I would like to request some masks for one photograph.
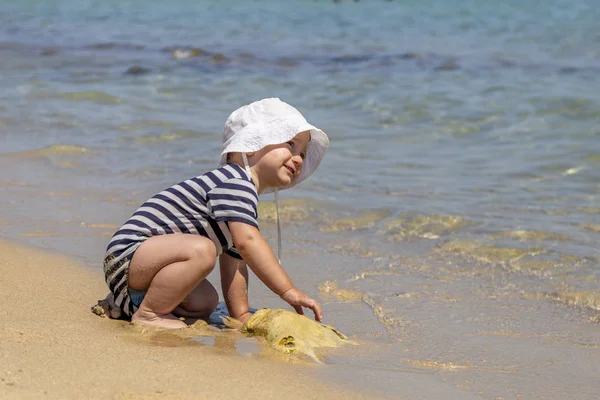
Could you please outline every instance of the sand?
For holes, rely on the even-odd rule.
[[[107,290],[100,273],[76,264],[68,259],[11,243],[0,241],[0,379],[0,398],[21,399],[35,398],[56,399],[135,399],[240,398],[249,399],[374,398],[370,395],[346,391],[342,388],[320,382],[315,377],[322,365],[305,365],[241,355],[226,344],[222,346],[208,346],[200,344],[175,345],[170,342],[149,342],[126,322],[98,317],[90,312],[90,306],[105,295]],[[229,341],[229,346],[234,347],[236,343]]]

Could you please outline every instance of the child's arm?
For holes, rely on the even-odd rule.
[[[225,303],[229,312],[230,316],[239,320],[244,324],[251,315],[249,308],[248,297],[247,293],[248,289],[248,273],[246,263],[242,260],[237,259],[227,254],[223,253],[219,258],[221,281],[221,285]]]
[[[302,306],[309,308],[314,311],[316,321],[322,321],[322,314],[320,305],[314,300],[294,286],[289,277],[276,258],[271,249],[258,230],[254,226],[241,222],[230,221],[229,227],[236,248],[248,265],[261,281],[271,290],[278,295],[285,301],[292,305],[299,314],[303,314]]]

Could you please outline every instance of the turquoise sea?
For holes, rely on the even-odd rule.
[[[321,377],[393,396],[412,384],[424,390],[412,398],[468,398],[595,399],[600,391],[600,316],[600,24],[600,2],[594,0],[514,1],[495,2],[482,0],[368,1],[184,1],[0,0],[0,237],[74,257],[98,271],[109,237],[145,199],[172,184],[212,169],[218,163],[223,125],[231,110],[262,97],[281,97],[330,135],[330,149],[316,174],[297,188],[283,194],[283,263],[297,286],[317,297],[324,307],[325,320],[365,345],[341,355],[332,355]],[[255,307],[285,307],[254,278],[250,295]],[[264,197],[262,232],[276,245],[269,195]],[[367,377],[370,383],[358,384],[356,377]]]

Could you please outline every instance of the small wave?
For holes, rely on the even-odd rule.
[[[262,70],[266,67],[287,68],[305,65],[328,68],[382,68],[394,67],[425,70],[440,73],[462,69],[466,71],[517,69],[528,71],[568,74],[596,74],[600,68],[594,65],[566,65],[556,62],[536,64],[520,59],[509,59],[497,54],[486,55],[479,54],[467,55],[448,52],[412,51],[394,53],[368,52],[321,54],[275,55],[267,54],[261,51],[257,54],[251,54],[247,50],[230,52],[225,54],[191,45],[180,45],[176,44],[160,48],[150,45],[135,43],[107,41],[84,45],[68,45],[57,47],[52,47],[18,43],[0,42],[0,51],[35,52],[43,56],[50,56],[66,52],[82,50],[89,52],[123,52],[134,55],[141,53],[167,53],[171,59],[184,64],[207,63],[219,66],[229,64],[245,67],[252,66]],[[541,113],[558,113],[576,116],[581,115],[590,117],[597,116],[600,111],[592,109],[583,109],[588,106],[577,101],[575,103],[559,104],[554,103],[542,106]],[[149,72],[158,65],[138,66],[128,73],[136,74]]]
[[[66,235],[61,233],[42,230],[37,230],[33,232],[29,232],[21,233],[20,236],[25,237],[49,237],[66,236]]]
[[[576,210],[579,211],[586,213],[593,214],[600,214],[600,207],[576,207]]]
[[[119,225],[111,224],[104,224],[100,223],[94,224],[95,223],[88,224],[82,223],[82,226],[89,228],[96,229],[111,229],[116,231],[120,227]]]
[[[337,282],[328,280],[317,286],[320,292],[337,298],[337,300],[347,302],[355,301],[359,301],[363,299],[365,295],[364,293],[351,289],[338,288]]]
[[[457,240],[446,243],[436,249],[437,251],[457,254],[474,258],[479,261],[490,264],[508,264],[519,260],[527,256],[532,256],[542,254],[546,250],[539,248],[534,248],[528,249],[503,247],[499,247],[489,244],[484,244],[473,241],[461,241]]]
[[[31,185],[23,181],[16,181],[0,180],[0,186],[10,186],[27,187],[31,187],[34,185]]]
[[[566,176],[573,175],[577,174],[585,169],[585,167],[572,167],[574,168],[569,168],[562,172],[561,176]]]
[[[547,277],[560,276],[571,273],[576,268],[589,261],[585,259],[569,254],[562,254],[543,248],[523,248],[503,247],[472,241],[455,240],[444,244],[436,248],[435,251],[446,254],[450,253],[484,264],[498,266],[509,272],[518,273],[529,276]]]
[[[561,116],[577,120],[584,119],[594,120],[600,117],[600,110],[598,107],[596,102],[587,98],[575,97],[545,97],[541,98],[534,98],[530,100],[535,109],[535,114],[539,116]]]
[[[347,242],[331,245],[329,250],[337,252],[341,254],[356,257],[371,257],[377,254],[371,247],[365,247],[365,245],[359,241],[345,241]]]
[[[44,157],[63,154],[64,155],[75,155],[88,154],[92,152],[87,148],[82,146],[72,145],[51,145],[51,146],[44,148],[36,150],[20,152],[10,154],[26,157]]]
[[[556,292],[549,294],[549,297],[561,303],[565,304],[569,306],[574,306],[582,308],[586,308],[597,311],[600,311],[600,292],[590,291],[581,291],[577,292]]]
[[[467,365],[459,365],[449,362],[441,362],[426,360],[422,361],[418,360],[405,359],[405,361],[416,367],[422,367],[432,369],[451,371],[464,370],[469,369],[473,369],[473,366]]]
[[[120,98],[101,91],[83,91],[81,92],[75,92],[63,93],[57,96],[58,97],[66,100],[73,101],[88,101],[96,103],[105,105],[118,104],[124,103],[124,101]]]
[[[212,63],[221,64],[230,62],[232,58],[225,55],[217,52],[212,52],[201,48],[171,46],[162,50],[169,53],[174,60],[183,60],[200,59],[207,60]]]
[[[461,229],[472,225],[472,223],[457,216],[447,215],[411,215],[398,219],[392,220],[384,225],[383,231],[390,241],[402,241],[418,239],[437,239],[441,236],[456,232]]]
[[[584,161],[592,163],[600,163],[600,153],[594,153],[584,157]]]
[[[584,224],[583,226],[582,224],[582,228],[596,232],[600,233],[600,225],[592,224]]]
[[[177,128],[177,124],[165,121],[157,120],[145,120],[137,123],[133,125],[118,125],[118,129],[125,131],[136,131],[144,129],[148,127],[162,127],[171,129],[176,130]]]
[[[304,199],[287,199],[279,202],[279,212],[280,218],[286,221],[302,221],[307,219],[315,209],[319,207],[317,203]],[[274,202],[260,202],[258,208],[258,214],[260,222],[270,224],[276,222],[276,208]]]
[[[88,48],[96,50],[110,50],[114,49],[127,50],[137,50],[137,51],[145,49],[144,45],[129,43],[107,42],[103,42],[99,43],[93,44],[87,47]]]
[[[393,312],[385,309],[382,305],[376,302],[371,296],[365,295],[362,300],[369,305],[372,309],[375,315],[388,331],[388,332],[394,336],[398,333],[396,331],[403,328],[407,323],[400,317],[394,316]]]
[[[352,218],[347,218],[335,220],[324,224],[327,225],[319,229],[320,231],[329,233],[333,232],[350,231],[369,228],[375,226],[376,223],[383,219],[388,217],[391,214],[389,210],[375,210],[374,212],[370,212],[366,214]]]
[[[171,132],[156,136],[150,135],[143,135],[135,137],[133,141],[140,144],[146,143],[150,143],[165,142],[174,141],[199,136],[200,134],[199,132],[191,130],[176,130]]]
[[[498,331],[478,331],[477,334],[479,335],[498,336],[514,338],[528,338],[529,336],[519,332],[509,331],[504,330],[500,330]]]
[[[549,232],[530,230],[513,230],[515,231],[501,232],[492,236],[492,238],[500,238],[502,237],[507,238],[516,239],[520,241],[542,241],[546,240],[565,241],[571,240],[570,236],[564,235],[556,234]]]

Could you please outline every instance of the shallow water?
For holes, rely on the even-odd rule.
[[[373,384],[383,390],[401,390],[393,371],[418,371],[483,398],[523,396],[527,398],[595,398],[600,361],[597,315],[600,310],[600,129],[600,89],[595,82],[600,68],[598,9],[588,1],[520,2],[363,2],[249,1],[151,3],[136,1],[52,1],[0,2],[0,197],[5,208],[0,213],[1,236],[73,256],[97,270],[109,237],[143,200],[162,189],[217,165],[223,121],[234,108],[255,99],[276,95],[298,107],[312,123],[328,132],[332,146],[316,175],[284,196],[284,264],[297,285],[315,295],[324,304],[327,321],[356,338],[372,344],[373,353],[330,359],[340,368],[370,372]],[[282,307],[258,282],[252,282],[253,306]],[[264,233],[276,244],[271,205],[261,211]]]

